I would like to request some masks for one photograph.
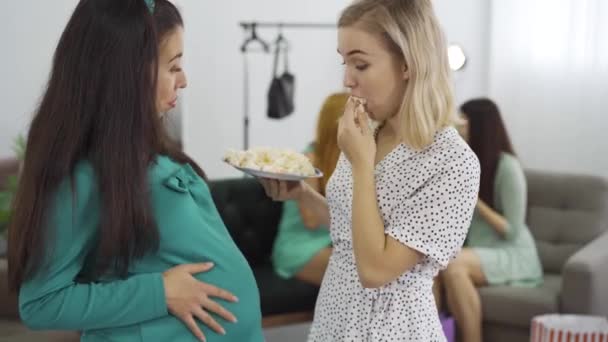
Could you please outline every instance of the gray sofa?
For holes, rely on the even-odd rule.
[[[544,284],[537,288],[521,288],[505,286],[489,287],[480,290],[483,315],[484,342],[529,342],[530,322],[534,316],[549,313],[569,313],[608,316],[608,182],[604,179],[588,176],[558,174],[534,171],[526,171],[528,186],[528,224],[535,239],[544,270]]]

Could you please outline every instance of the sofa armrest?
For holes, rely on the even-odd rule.
[[[608,291],[606,291],[608,284],[608,232],[605,232],[573,255],[566,263],[563,270],[562,290],[561,299],[561,310],[563,313],[586,314],[593,315],[608,316]]]

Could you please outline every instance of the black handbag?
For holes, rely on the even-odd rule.
[[[267,117],[275,119],[280,119],[286,117],[294,111],[294,97],[295,79],[294,75],[289,72],[288,67],[288,59],[287,50],[281,51],[282,50],[280,45],[277,45],[275,52],[273,70],[273,75],[269,90],[268,91],[268,102]],[[277,71],[280,55],[282,51],[284,53],[284,70],[282,75],[278,76]]]

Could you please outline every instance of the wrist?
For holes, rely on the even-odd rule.
[[[374,177],[374,168],[372,164],[370,163],[359,163],[361,164],[353,165],[352,170],[353,178],[354,180],[361,179],[373,179]]]
[[[362,170],[367,170],[371,169],[373,171],[375,164],[374,158],[370,158],[369,156],[358,156],[353,156],[351,163],[351,166],[353,170],[357,169]]]
[[[295,200],[299,203],[303,202],[309,195],[310,197],[311,189],[310,185],[303,181],[300,181],[300,185],[301,189],[298,194]]]

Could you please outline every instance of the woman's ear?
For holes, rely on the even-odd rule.
[[[409,80],[410,76],[409,68],[408,68],[406,64],[403,64],[402,69],[403,80],[405,81]]]

